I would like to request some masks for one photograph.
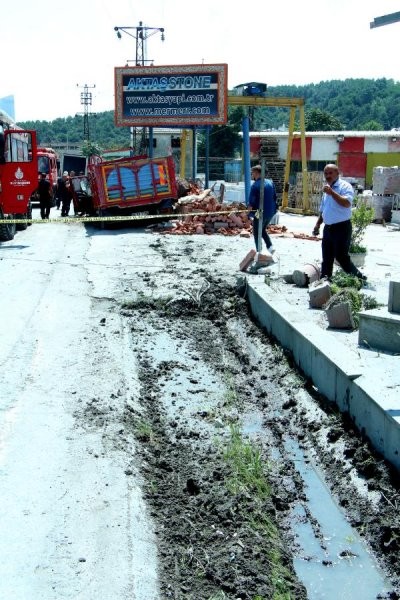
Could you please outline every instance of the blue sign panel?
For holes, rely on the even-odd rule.
[[[196,65],[133,67],[115,67],[115,121],[117,126],[180,126],[222,124],[227,123],[227,64],[217,65]]]

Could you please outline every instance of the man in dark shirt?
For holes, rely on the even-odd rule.
[[[62,178],[58,186],[58,194],[61,201],[61,216],[68,216],[69,214],[70,207],[73,196],[71,181],[69,176],[68,171],[64,171]]]
[[[277,211],[277,197],[274,183],[269,179],[264,179],[263,219],[261,224],[262,230],[262,238],[266,245],[267,249],[271,254],[275,252],[270,238],[266,230],[266,228]],[[261,165],[256,165],[251,170],[251,174],[254,181],[250,189],[248,204],[250,211],[258,211],[260,202],[261,174]],[[253,233],[257,252],[261,252],[262,248],[258,248],[258,234],[260,223],[257,213],[253,221]]]
[[[40,211],[42,219],[48,219],[52,203],[52,193],[51,186],[50,182],[46,178],[46,173],[41,173],[39,182],[38,187],[38,192],[40,204]]]

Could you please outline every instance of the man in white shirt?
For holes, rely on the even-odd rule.
[[[335,258],[345,273],[354,275],[363,281],[367,279],[352,262],[349,255],[349,250],[352,230],[351,213],[354,191],[351,185],[339,177],[339,170],[336,164],[327,164],[324,169],[324,174],[326,182],[323,188],[323,195],[320,207],[320,213],[313,231],[314,236],[319,234],[320,226],[324,222],[322,245],[322,259],[321,278],[325,277],[329,279],[332,275]]]

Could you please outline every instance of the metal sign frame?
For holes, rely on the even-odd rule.
[[[221,125],[227,123],[227,64],[201,65],[187,65],[135,67],[115,67],[115,126],[148,127],[188,126],[205,125]]]

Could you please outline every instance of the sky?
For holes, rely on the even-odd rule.
[[[35,0],[7,0],[0,27],[0,37],[2,48],[0,97],[15,95],[15,121],[48,120],[71,116],[83,111],[80,95],[86,83],[92,95],[91,113],[114,110],[114,68],[133,64],[136,53],[136,40],[124,32],[119,40],[113,27],[131,27],[134,36],[139,22],[150,28],[165,28],[165,41],[161,41],[161,35],[158,31],[146,39],[145,56],[156,65],[211,64],[227,63],[228,67],[228,88],[251,81],[264,82],[272,86],[289,84],[300,85],[335,79],[358,78],[386,78],[400,81],[399,43],[400,22],[372,29],[369,24],[376,17],[400,11],[400,0],[253,0],[239,4],[230,0],[120,0]]]

